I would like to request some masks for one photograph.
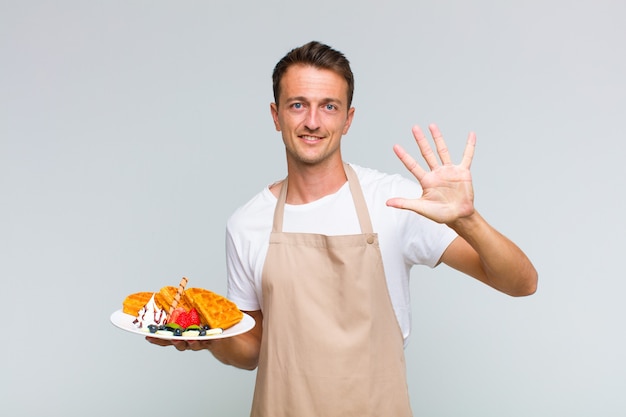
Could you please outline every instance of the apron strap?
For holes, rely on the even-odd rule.
[[[373,229],[366,202],[357,176],[353,168],[348,164],[344,162],[344,168],[355,207],[362,234],[373,234]],[[274,213],[272,232],[278,233],[282,232],[283,226],[284,209],[288,186],[288,177],[286,177],[283,182],[278,198]]]
[[[348,164],[344,162],[344,167],[353,199],[360,225],[362,234],[369,234],[373,233],[373,229],[366,202],[357,176],[353,168]]]
[[[283,224],[284,208],[286,199],[288,184],[288,176],[283,181],[276,206],[275,207],[273,222],[272,231],[274,233],[278,233],[282,232]]]

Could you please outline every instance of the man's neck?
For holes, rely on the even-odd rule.
[[[288,164],[288,176],[289,180],[286,203],[296,205],[309,203],[336,192],[344,185],[347,180],[342,159],[334,160],[326,163],[317,165]],[[281,182],[279,187],[273,187],[272,192],[277,196],[282,184]]]

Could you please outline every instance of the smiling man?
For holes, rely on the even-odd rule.
[[[341,138],[348,132],[356,111],[351,106],[354,83],[348,60],[340,52],[315,41],[290,51],[275,67],[273,77],[275,102],[269,105],[276,129],[281,133],[287,156],[287,178],[269,185],[233,214],[227,224],[228,297],[257,320],[257,326],[249,332],[232,338],[201,342],[172,342],[179,350],[209,349],[221,362],[246,369],[258,369],[251,416],[281,417],[334,416],[411,416],[403,349],[410,332],[409,276],[412,265],[436,266],[442,262],[511,296],[531,295],[537,287],[537,273],[525,254],[512,242],[492,228],[474,208],[470,168],[475,146],[475,135],[470,133],[460,165],[453,165],[442,136],[435,124],[429,127],[436,148],[434,152],[418,126],[412,130],[428,169],[424,169],[398,145],[393,149],[417,181],[383,173],[342,161]]]
[[[276,103],[271,103],[271,111],[277,131],[281,131],[287,153],[288,167],[296,167],[301,163],[308,165],[322,165],[329,162],[340,153],[340,144],[342,136],[348,132],[354,113],[354,108],[350,107],[347,96],[347,85],[341,76],[331,70],[314,68],[306,65],[298,64],[290,67],[285,71],[280,84],[279,97]]]

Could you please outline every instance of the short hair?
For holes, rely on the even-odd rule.
[[[272,73],[274,99],[277,105],[280,94],[280,83],[288,68],[294,65],[303,65],[312,66],[316,68],[331,70],[341,76],[346,80],[348,88],[347,87],[348,109],[351,105],[354,91],[354,77],[348,60],[344,54],[334,49],[329,46],[316,41],[312,41],[304,45],[293,49],[284,56],[276,65]]]

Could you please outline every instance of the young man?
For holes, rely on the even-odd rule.
[[[420,264],[433,267],[442,262],[514,297],[532,294],[536,289],[538,274],[522,250],[490,226],[474,208],[470,169],[476,136],[470,133],[461,163],[453,165],[437,126],[429,126],[436,148],[436,155],[418,126],[412,130],[428,170],[423,169],[399,145],[393,149],[418,182],[345,163],[341,155],[341,137],[348,132],[355,113],[351,105],[354,82],[348,61],[341,53],[315,41],[290,51],[276,66],[273,74],[275,101],[270,107],[276,130],[281,132],[287,157],[287,178],[269,186],[233,214],[227,226],[228,297],[257,320],[256,328],[240,336],[207,342],[175,342],[176,349],[208,349],[222,362],[246,369],[258,369],[252,416],[410,416],[403,347],[410,331],[408,286],[410,267]]]

